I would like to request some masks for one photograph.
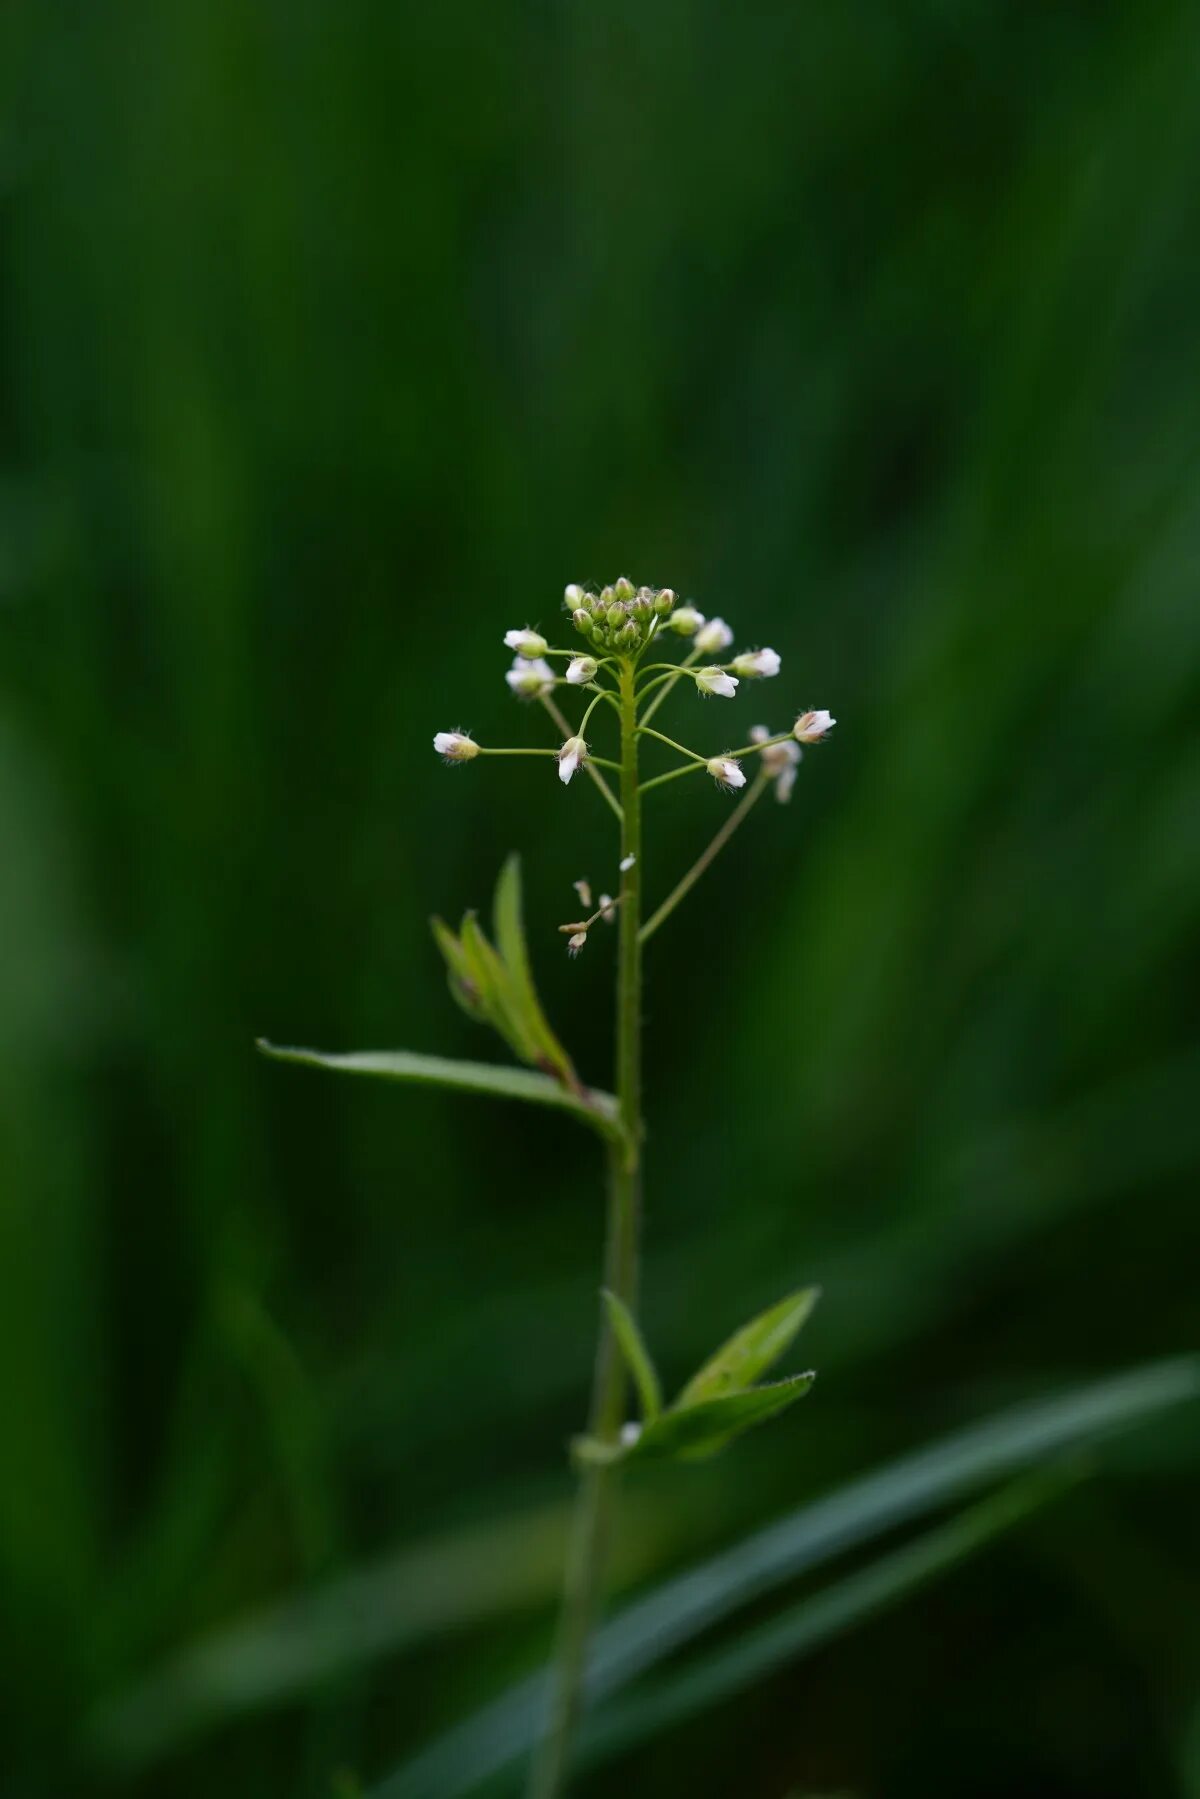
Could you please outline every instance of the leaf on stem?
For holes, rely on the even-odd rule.
[[[760,1314],[740,1329],[701,1367],[684,1388],[675,1405],[682,1407],[693,1406],[701,1401],[746,1389],[773,1365],[790,1345],[810,1315],[820,1296],[820,1288],[811,1286],[797,1291]]]
[[[661,1388],[655,1368],[633,1315],[621,1299],[609,1289],[603,1289],[602,1297],[614,1335],[638,1390],[645,1426],[653,1424],[661,1412]]]
[[[570,1090],[552,1076],[530,1070],[396,1051],[328,1053],[306,1048],[278,1046],[260,1038],[256,1047],[271,1059],[413,1084],[431,1086],[507,1099],[517,1099],[565,1111],[619,1145],[626,1141],[613,1095],[592,1089]]]
[[[721,1451],[740,1433],[782,1412],[809,1391],[816,1376],[811,1371],[766,1385],[701,1401],[688,1407],[673,1406],[643,1427],[633,1440],[608,1443],[588,1437],[575,1440],[574,1451],[578,1461],[594,1465],[667,1459],[700,1460]]]

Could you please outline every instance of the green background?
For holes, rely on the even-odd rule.
[[[679,696],[661,718],[710,750],[813,704],[839,716],[785,809],[764,804],[649,955],[646,1323],[669,1386],[752,1309],[813,1278],[826,1294],[801,1346],[821,1377],[805,1406],[713,1463],[631,1482],[619,1578],[628,1591],[894,1454],[1009,1402],[1195,1344],[1199,1135],[1195,1033],[1200,651],[1200,33],[1192,6],[847,0],[831,5],[452,0],[433,5],[217,0],[104,5],[13,0],[0,22],[0,1446],[1,1788],[6,1795],[329,1795],[338,1768],[372,1779],[539,1659],[548,1640],[568,1479],[562,1445],[584,1414],[601,1228],[600,1160],[592,1140],[552,1117],[264,1065],[252,1039],[492,1054],[447,996],[426,917],[486,903],[504,854],[524,852],[529,930],[548,1008],[589,1076],[608,1078],[611,942],[568,965],[557,934],[579,875],[612,883],[612,821],[583,782],[563,790],[540,761],[439,768],[432,731],[467,725],[485,742],[548,740],[504,688],[506,627],[555,621],[565,580],[664,581],[784,656],[784,674],[722,711]],[[912,1602],[582,1783],[585,1794],[944,1796],[1200,1795],[1200,1578],[1195,1411],[1141,1432],[1114,1468]],[[206,1635],[381,1562],[393,1627],[263,1705],[230,1702],[121,1747],[113,1702]],[[729,806],[707,783],[679,783],[647,801],[649,894],[663,894]]]

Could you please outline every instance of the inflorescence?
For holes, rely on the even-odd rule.
[[[837,722],[824,708],[801,711],[788,731],[773,733],[764,725],[753,726],[745,746],[709,755],[692,750],[650,727],[650,719],[677,683],[689,681],[700,698],[735,699],[742,683],[774,678],[781,672],[781,656],[771,647],[748,649],[722,660],[734,643],[734,632],[722,617],[708,618],[690,603],[681,603],[673,590],[640,586],[623,577],[598,590],[571,583],[564,591],[564,609],[587,646],[584,652],[555,648],[540,631],[527,626],[506,631],[503,642],[514,658],[504,678],[513,694],[523,702],[540,702],[564,737],[557,749],[499,749],[481,745],[465,730],[438,731],[433,748],[451,765],[494,755],[540,755],[555,758],[559,781],[568,786],[577,772],[585,770],[618,817],[622,810],[602,772],[618,765],[592,753],[586,733],[594,712],[604,701],[618,708],[617,683],[636,681],[637,734],[663,743],[684,759],[682,765],[643,783],[643,790],[692,772],[706,771],[723,791],[732,793],[748,786],[744,761],[757,757],[758,778],[741,803],[748,808],[769,785],[781,803],[789,800],[804,747],[821,742]],[[596,915],[564,927],[572,954],[579,954],[596,919],[611,922],[619,901],[602,894]],[[556,703],[555,693],[568,687],[590,696],[578,728],[572,728]],[[647,657],[652,645],[659,654],[672,649],[680,659],[667,662]]]

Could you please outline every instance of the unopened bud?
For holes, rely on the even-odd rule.
[[[567,946],[568,953],[572,958],[577,957],[587,942],[587,930],[580,930],[569,938]]]
[[[558,771],[560,780],[564,785],[569,784],[574,774],[586,759],[588,749],[585,742],[580,736],[572,736],[566,740],[559,751],[558,762]]]
[[[693,636],[705,623],[704,615],[694,608],[685,606],[674,611],[667,621],[669,628],[683,636]]]
[[[707,767],[717,784],[728,792],[745,786],[746,776],[738,761],[731,758],[718,756],[709,760]]]
[[[567,683],[574,685],[586,685],[594,679],[598,671],[598,665],[595,659],[589,656],[579,656],[572,659],[568,665],[566,673]]]
[[[593,621],[590,613],[585,609],[581,607],[573,611],[572,618],[575,628],[582,634],[587,634],[591,631]]]
[[[768,647],[750,652],[744,652],[734,659],[731,666],[734,672],[743,678],[770,678],[778,675],[781,665],[781,658],[777,652]]]
[[[628,650],[637,646],[641,640],[641,634],[637,625],[633,620],[628,620],[620,630],[617,636],[618,645],[622,648]]]
[[[665,616],[675,607],[677,598],[673,589],[663,589],[658,592],[653,602],[655,612],[660,616]]]
[[[695,648],[704,654],[713,654],[728,647],[733,642],[733,632],[723,619],[714,616],[696,632]]]
[[[620,600],[627,601],[633,598],[635,594],[635,589],[633,584],[626,576],[621,576],[614,585],[615,596]]]
[[[572,611],[582,605],[586,597],[584,588],[579,584],[573,583],[567,586],[564,591],[564,603],[567,609]]]
[[[504,639],[505,645],[527,660],[531,661],[544,656],[548,647],[547,639],[526,627],[521,630],[514,629],[506,632]]]
[[[624,621],[626,614],[625,604],[619,601],[615,601],[607,607],[607,621],[610,627],[618,626]]]
[[[826,709],[806,711],[798,717],[793,728],[793,735],[799,743],[815,743],[824,738],[837,722]]]
[[[456,731],[450,732],[438,732],[433,739],[435,751],[449,763],[462,762],[475,758],[480,752],[479,747],[468,734]]]

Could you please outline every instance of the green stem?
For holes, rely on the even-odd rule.
[[[619,822],[622,816],[620,806],[603,776],[589,758],[584,764],[584,771],[592,781]],[[545,709],[562,732],[564,739],[573,734],[570,724],[561,710],[549,696],[543,694],[540,698]]]
[[[771,779],[769,771],[762,769],[736,808],[715,835],[710,843],[660,906],[641,929],[640,938],[643,946],[684,898],[728,842],[765,790]]]
[[[626,1143],[610,1154],[605,1283],[633,1311],[636,1307],[640,1194],[641,1102],[641,837],[634,667],[623,663],[620,670],[622,847],[623,881],[620,898],[617,988],[617,1100]],[[615,1476],[613,1468],[598,1465],[583,1471],[572,1521],[549,1719],[531,1774],[528,1799],[558,1799],[566,1792],[573,1741],[581,1709],[589,1639],[602,1594]],[[594,1374],[589,1432],[602,1441],[615,1441],[624,1419],[626,1395],[625,1368],[606,1316],[602,1314]]]
[[[681,674],[692,666],[698,659],[700,651],[694,650],[679,663],[675,677],[667,679],[645,712],[643,722],[647,722],[672,690]]]
[[[706,758],[682,745],[664,734],[643,724],[639,729],[639,734],[644,734],[652,737],[675,750],[696,763],[703,765],[708,764]]]

